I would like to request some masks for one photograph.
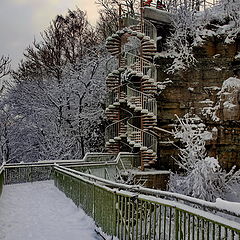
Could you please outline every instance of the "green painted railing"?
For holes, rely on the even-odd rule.
[[[127,162],[128,155],[120,154],[114,161],[93,163],[75,161],[67,163],[63,161],[54,161],[47,164],[45,162],[26,164],[10,164],[0,167],[0,192],[2,191],[3,179],[6,178],[5,182],[17,183],[21,182],[46,180],[53,177],[56,186],[75,202],[75,204],[85,210],[87,214],[93,218],[98,226],[106,233],[113,236],[117,236],[120,239],[136,239],[143,240],[150,239],[161,240],[170,239],[180,240],[184,239],[209,240],[240,240],[240,215],[231,211],[219,209],[215,204],[174,193],[144,188],[137,186],[132,186],[111,181],[109,177],[102,178],[72,169],[76,167],[96,169],[98,167],[114,166],[120,164],[124,170],[124,165],[119,162]],[[56,165],[56,162],[62,165]],[[64,167],[65,163],[68,168]]]
[[[12,164],[10,165],[6,164],[4,170],[4,184],[13,184],[31,182],[48,180],[52,179],[51,175],[52,169],[54,165],[53,163],[45,164],[36,163],[33,163],[29,164]]]
[[[87,164],[91,165],[92,161],[96,162],[100,164],[110,161],[114,161],[116,158],[116,156],[112,154],[96,153],[87,153],[82,160],[53,160],[55,161],[50,160],[42,161],[27,163],[14,163],[5,165],[4,178],[4,184],[12,184],[30,182],[49,180],[52,179],[52,170],[55,163],[65,166],[73,167],[77,167],[85,164],[86,166],[83,168],[87,169]]]
[[[136,192],[130,192],[130,190],[134,191],[134,187],[122,184],[115,183],[59,166],[55,166],[54,177],[55,185],[78,205],[85,210],[87,214],[93,218],[97,224],[109,235],[116,236],[120,239],[137,239],[141,240],[152,239],[159,240],[166,239],[170,240],[173,239],[177,240],[184,239],[192,240],[196,239],[219,240],[240,240],[240,224],[230,220],[194,207],[181,203],[181,201],[188,201],[194,203],[193,198],[184,197],[178,198],[179,195],[172,193],[166,193],[164,197],[170,197],[176,200],[174,201],[157,197],[157,193],[157,191],[142,188],[138,188]],[[195,205],[199,207],[211,209],[216,212],[223,214],[222,210],[213,206],[213,203],[209,203],[200,200],[196,200]],[[149,193],[156,194],[156,196],[148,196],[142,193]],[[163,195],[163,191],[159,191],[159,195]]]
[[[101,153],[87,153],[85,157],[81,160],[69,160],[43,161],[32,163],[26,163],[6,164],[4,174],[4,184],[11,184],[31,182],[48,180],[52,179],[52,172],[54,164],[58,164],[62,166],[66,166],[73,169],[83,172],[91,174],[103,178],[114,181],[118,180],[121,176],[120,172],[125,170],[130,169],[139,164],[139,155],[130,153],[119,153],[117,156],[113,154]]]

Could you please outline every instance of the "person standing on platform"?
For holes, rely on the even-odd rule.
[[[150,6],[152,2],[152,0],[148,0],[144,2],[144,6]]]
[[[157,0],[157,4],[156,7],[157,9],[164,10],[166,8],[162,1],[163,0]]]

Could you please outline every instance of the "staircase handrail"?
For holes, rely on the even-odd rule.
[[[130,133],[128,132],[134,132],[132,131],[128,131],[130,127],[131,128],[141,133],[142,139],[141,138],[142,142],[141,142],[143,146],[144,147],[148,147],[146,148],[151,149],[155,151],[157,150],[157,137],[151,133],[150,133],[145,130],[143,130],[135,126],[131,123],[129,122],[132,121],[134,120],[132,119],[141,118],[138,116],[137,116],[130,118],[127,122],[127,127],[128,125],[127,131],[129,135]],[[149,139],[154,139],[153,142],[151,140],[149,145],[148,143],[149,143],[146,138],[147,137],[146,136],[151,138]]]
[[[117,54],[113,56],[112,56],[107,60],[106,65],[107,74],[111,73],[113,71],[109,69],[109,63],[113,60],[117,61],[117,58],[120,58],[118,57],[124,54],[126,54],[126,52],[122,53],[124,52],[121,52]],[[133,48],[127,51],[130,53],[132,52],[130,51],[135,51],[140,48],[137,47],[135,48]],[[114,70],[116,70],[115,68]]]
[[[114,103],[116,102],[113,100],[110,102],[109,97],[109,95],[117,94],[120,93],[121,90],[119,90],[125,86],[127,87],[127,85],[131,83],[127,82],[123,84],[122,84],[111,89],[111,91],[108,91],[107,94],[108,100],[106,101],[107,105],[108,106],[113,104]]]
[[[122,108],[120,109],[126,112],[130,115],[130,117],[126,117],[122,119],[112,123],[105,128],[105,139],[106,143],[109,139],[115,139],[113,138],[117,136],[116,135],[113,137],[108,137],[110,136],[106,133],[111,130],[108,130],[113,127],[118,125],[119,124],[124,121],[128,121],[126,120],[133,116],[133,114],[129,111],[125,109]]]
[[[156,41],[157,37],[157,29],[154,24],[153,24],[149,21],[145,19],[143,19],[143,33],[147,36],[148,36],[152,39]],[[128,26],[124,26],[130,28],[139,24],[141,20],[141,18],[140,14],[135,13],[133,14],[125,13],[121,16],[122,19],[126,19],[131,23],[126,25]],[[134,24],[134,21],[138,21],[138,22]],[[132,25],[131,22],[131,20],[132,21]]]
[[[155,66],[155,64],[148,60],[140,56],[134,54],[130,52],[125,52],[125,55],[129,55],[139,58],[137,59],[141,59],[144,63],[151,65],[149,66]]]
[[[134,92],[139,96],[140,96],[141,105],[143,109],[147,109],[148,111],[153,113],[156,117],[157,113],[157,110],[156,99],[149,94],[144,93],[133,88],[131,88],[128,84],[127,89],[127,91],[130,92]],[[129,101],[129,95],[131,94],[126,94],[128,95],[127,100],[128,101],[131,103],[130,99]],[[150,107],[149,105],[150,103]]]
[[[138,73],[142,73],[145,75],[149,75],[149,77],[150,77],[156,81],[156,65],[142,57],[139,56],[131,53],[130,52],[126,52],[125,54],[126,56],[128,68],[132,69],[133,71],[137,71]],[[142,69],[138,67],[137,63],[141,63],[142,65]],[[149,72],[150,71],[152,72]]]

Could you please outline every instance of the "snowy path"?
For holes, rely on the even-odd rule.
[[[70,199],[66,198],[64,194],[55,187],[52,181],[48,181],[44,182],[32,183],[4,186],[3,196],[0,199],[0,240],[93,240],[98,238],[94,230],[95,226],[94,222],[80,209],[77,208]]]

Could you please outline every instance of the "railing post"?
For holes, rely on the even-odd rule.
[[[113,202],[113,211],[114,209],[113,214],[113,230],[112,234],[115,236],[117,236],[117,211],[116,207],[117,201],[117,195],[115,191],[113,194],[114,201]]]
[[[175,240],[179,240],[178,236],[179,238],[179,211],[176,207],[175,209]]]

